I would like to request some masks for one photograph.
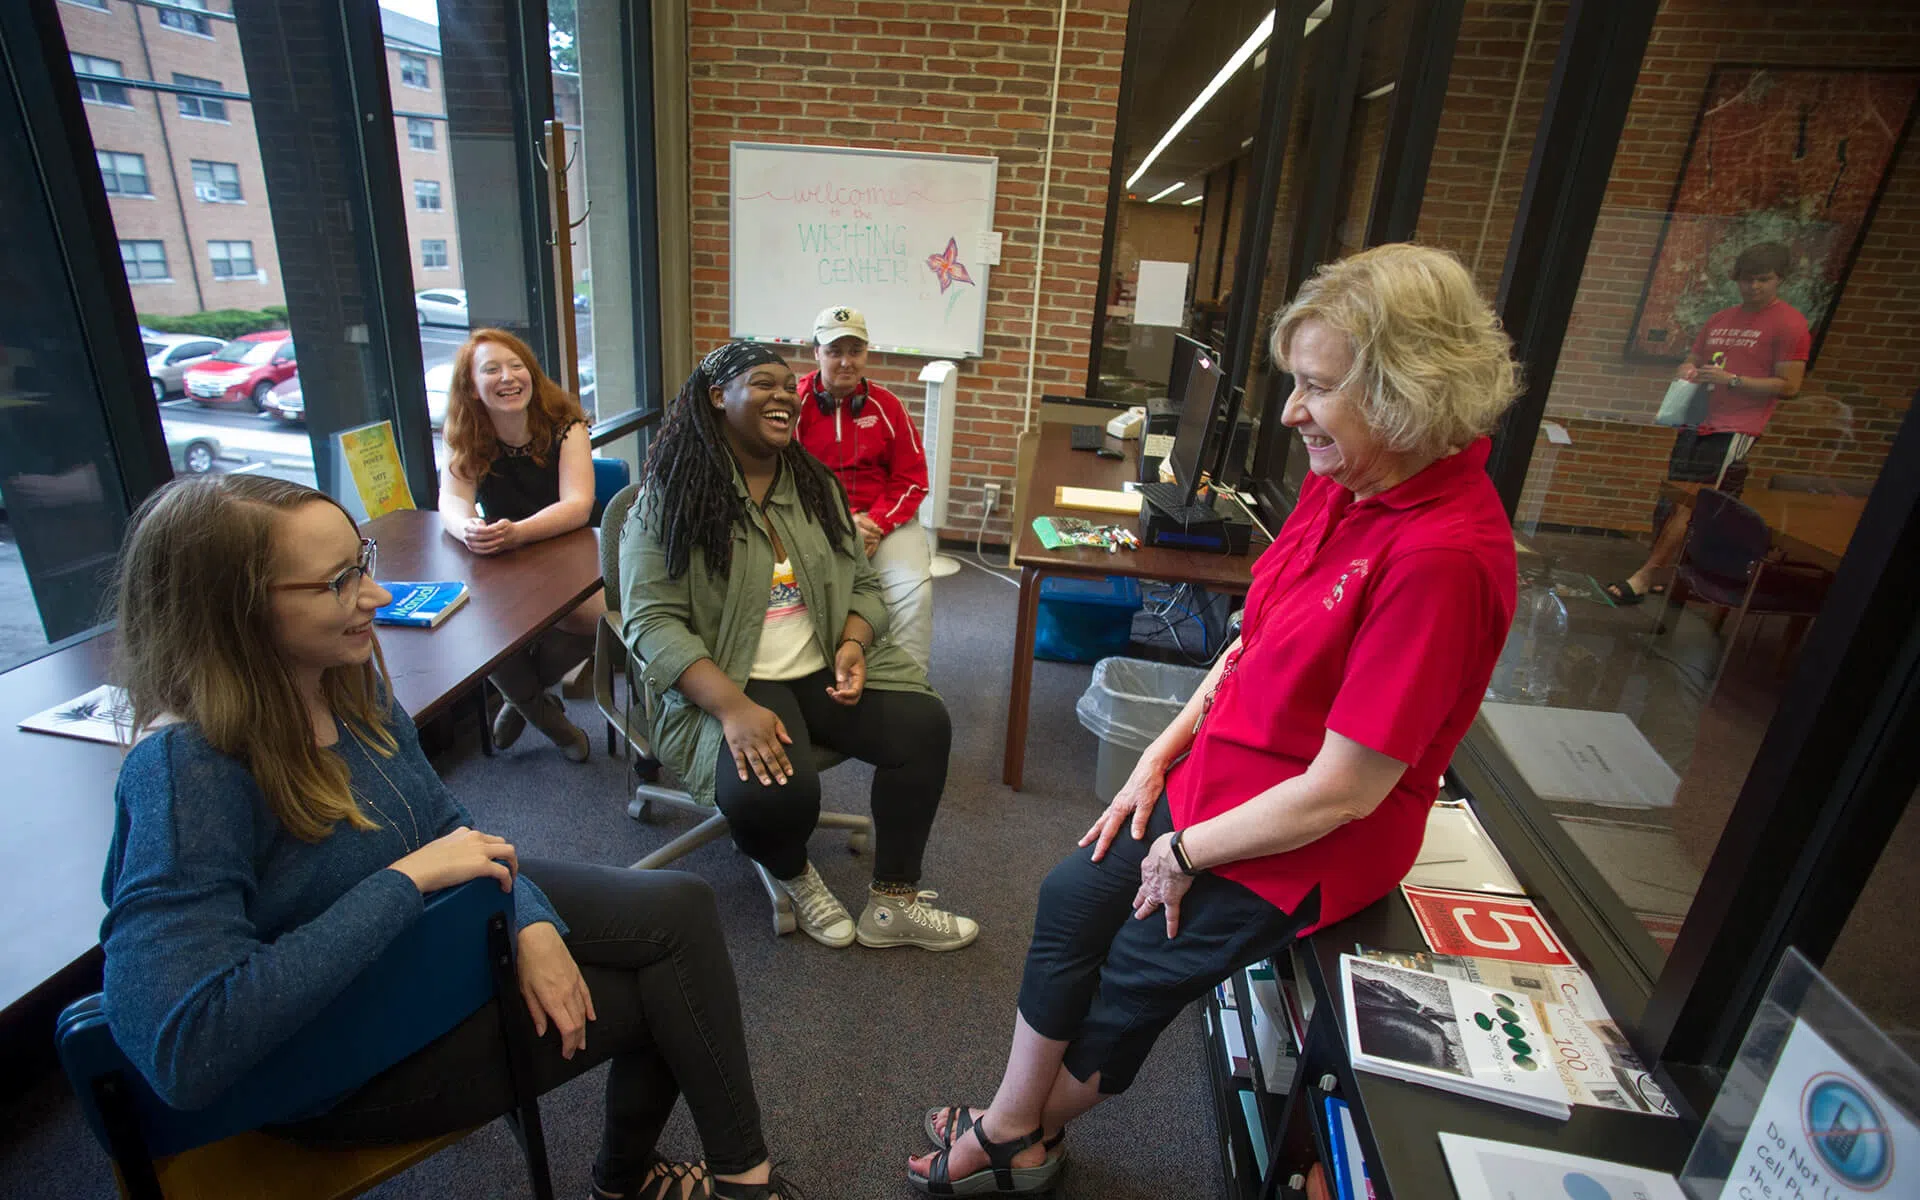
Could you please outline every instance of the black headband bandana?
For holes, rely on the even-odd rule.
[[[711,386],[722,386],[743,372],[759,365],[784,362],[784,357],[772,348],[758,343],[743,340],[725,343],[709,352],[701,361],[697,370],[706,376]]]

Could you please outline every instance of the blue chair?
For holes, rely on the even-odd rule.
[[[595,500],[589,523],[595,527],[600,526],[609,501],[631,482],[631,469],[626,460],[622,459],[595,456],[592,460],[595,484]]]
[[[254,1131],[322,1113],[369,1080],[455,1028],[492,999],[500,1001],[505,1055],[517,1106],[509,1118],[524,1154],[536,1198],[551,1200],[552,1192],[532,1070],[533,1032],[515,975],[511,896],[485,878],[431,895],[422,916],[307,1026],[204,1109],[173,1109],[159,1098],[113,1040],[98,993],[75,1002],[60,1015],[55,1032],[57,1052],[93,1134],[111,1154],[124,1193],[139,1200],[195,1196],[326,1197],[355,1195],[467,1135],[470,1130],[414,1143],[340,1151],[314,1149]]]

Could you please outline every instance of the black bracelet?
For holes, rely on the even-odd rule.
[[[1182,873],[1190,877],[1196,875],[1197,871],[1183,846],[1183,838],[1184,830],[1174,832],[1169,845],[1170,852]]]
[[[863,642],[856,637],[848,636],[843,638],[839,645],[843,646],[850,642],[860,647],[864,656],[869,644]]]

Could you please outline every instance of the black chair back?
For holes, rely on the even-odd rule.
[[[1723,492],[1703,487],[1696,496],[1693,517],[1682,561],[1704,574],[1724,580],[1745,582],[1756,564],[1763,560],[1771,545],[1771,535],[1763,519],[1754,510]]]

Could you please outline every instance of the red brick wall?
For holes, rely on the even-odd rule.
[[[1026,406],[1027,337],[1034,292],[1042,165],[1059,7],[1048,0],[956,7],[909,4],[903,0],[691,0],[691,143],[695,344],[703,350],[728,336],[728,145],[736,139],[999,156],[995,228],[1004,233],[1003,259],[990,276],[984,357],[962,362],[955,429],[950,517],[954,534],[973,534],[982,484],[996,480],[1011,492],[1017,439]],[[1067,13],[1034,378],[1035,393],[1084,395],[1125,33],[1127,0],[1078,0]],[[920,358],[875,353],[869,375],[918,407]],[[1011,506],[1004,500],[987,536],[1005,538]],[[811,364],[802,351],[795,368]]]
[[[1545,522],[1643,531],[1673,434],[1650,423],[1673,367],[1625,361],[1623,350],[1710,70],[1717,61],[1867,67],[1920,65],[1920,30],[1907,10],[1869,0],[1844,0],[1813,6],[1782,0],[1668,0],[1658,17],[1619,148],[1548,404],[1547,418],[1567,428],[1573,444],[1560,448],[1552,468],[1532,474],[1521,507]],[[1920,155],[1910,141],[1891,173],[1883,198],[1833,316],[1819,359],[1798,397],[1782,404],[1752,455],[1755,485],[1778,471],[1865,478],[1876,475],[1920,375]],[[1527,4],[1470,3],[1421,223],[1422,237],[1471,257],[1486,196],[1484,169],[1496,152],[1524,36]],[[1478,277],[1490,291],[1496,285],[1563,11],[1545,10],[1515,129],[1522,159],[1507,163]]]

